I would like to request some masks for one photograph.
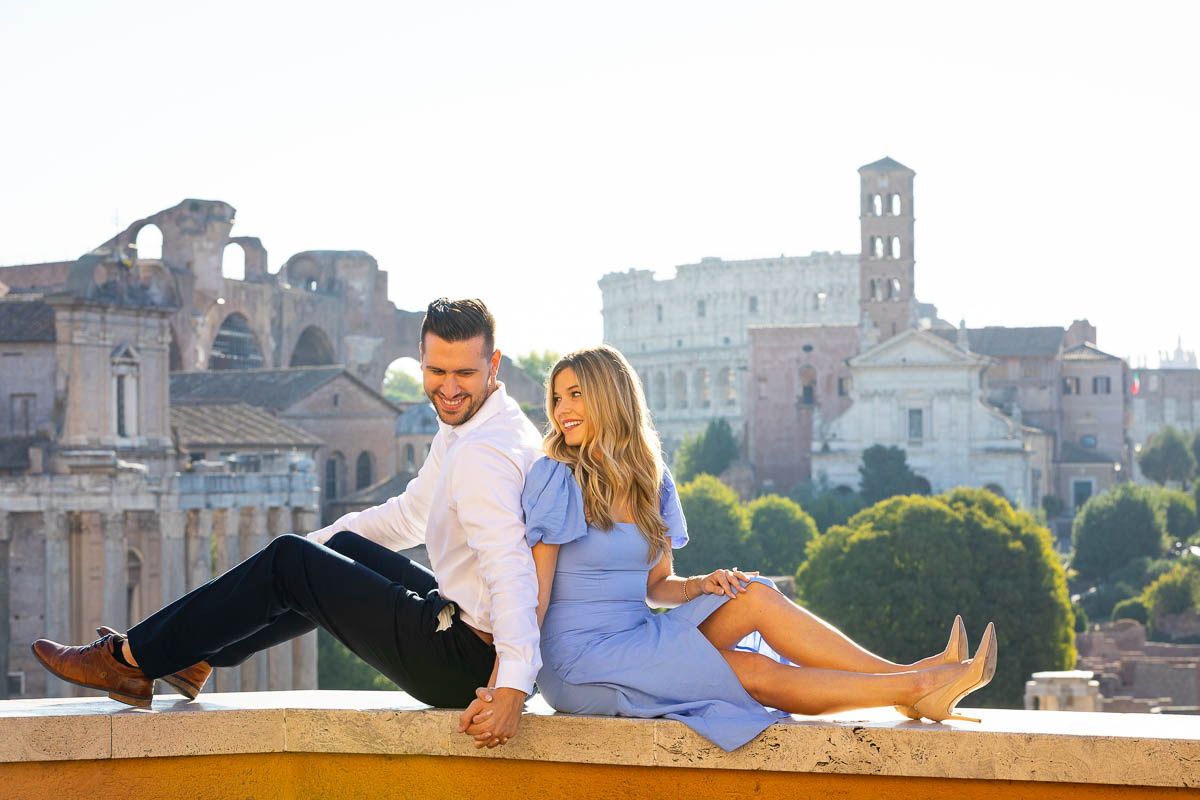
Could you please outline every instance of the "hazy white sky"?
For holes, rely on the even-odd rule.
[[[600,341],[600,278],[605,272],[648,267],[669,278],[674,266],[708,256],[747,258],[825,250],[858,251],[858,166],[888,155],[916,170],[916,294],[947,319],[981,325],[1064,325],[1085,316],[1098,326],[1101,348],[1155,364],[1158,349],[1200,349],[1200,194],[1198,3],[850,3],[654,1],[557,2],[89,2],[0,0],[0,264],[75,259],[133,221],[189,197],[226,200],[238,210],[235,234],[261,236],[274,269],[303,249],[364,249],[389,272],[391,297],[401,308],[420,309],[434,296],[482,296],[498,315],[501,347],[512,354],[548,347],[562,351]]]

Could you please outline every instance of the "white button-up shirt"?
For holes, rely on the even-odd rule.
[[[462,620],[480,630],[492,633],[499,662],[497,685],[530,693],[541,663],[536,612],[538,583],[530,549],[526,543],[521,498],[525,477],[533,463],[542,455],[541,436],[500,384],[468,421],[455,427],[441,421],[424,464],[402,494],[378,506],[345,515],[327,527],[308,535],[322,544],[338,531],[349,530],[396,551],[425,543],[441,595],[457,604]]]

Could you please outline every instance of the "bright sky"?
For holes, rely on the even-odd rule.
[[[602,337],[598,280],[606,272],[648,267],[669,278],[675,265],[714,255],[731,259],[858,249],[858,167],[888,154],[916,171],[916,293],[949,320],[970,325],[1064,325],[1084,316],[1098,326],[1101,348],[1155,365],[1159,349],[1200,349],[1200,197],[1200,61],[1195,54],[1200,5],[1194,2],[847,3],[662,1],[550,2],[111,2],[0,0],[0,264],[74,259],[136,220],[190,197],[225,200],[238,209],[235,234],[262,237],[273,270],[303,249],[366,249],[389,273],[390,296],[401,308],[420,309],[434,296],[482,296],[499,318],[501,347],[511,354],[592,344]]]

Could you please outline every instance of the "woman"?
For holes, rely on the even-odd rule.
[[[705,576],[679,577],[672,573],[670,549],[685,545],[688,534],[673,481],[661,464],[659,440],[651,425],[638,376],[617,350],[603,346],[571,353],[554,366],[548,384],[548,402],[552,423],[544,442],[545,457],[533,465],[523,495],[527,531],[538,573],[543,665],[536,682],[550,705],[563,712],[678,719],[727,751],[741,746],[786,713],[818,714],[895,704],[913,719],[966,719],[952,713],[959,699],[989,682],[995,669],[996,639],[990,623],[975,659],[967,662],[965,633],[957,619],[945,652],[906,666],[872,654],[778,592],[770,581],[736,569],[719,569]],[[647,604],[672,610],[653,615]],[[492,744],[485,732],[475,737],[480,744]],[[473,720],[486,721],[487,710]]]

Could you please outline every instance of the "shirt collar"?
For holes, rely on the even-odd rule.
[[[491,418],[497,415],[508,403],[508,397],[503,383],[497,380],[497,388],[488,396],[480,409],[467,421],[459,425],[451,425],[446,423],[438,416],[439,431],[453,442],[484,424]]]

